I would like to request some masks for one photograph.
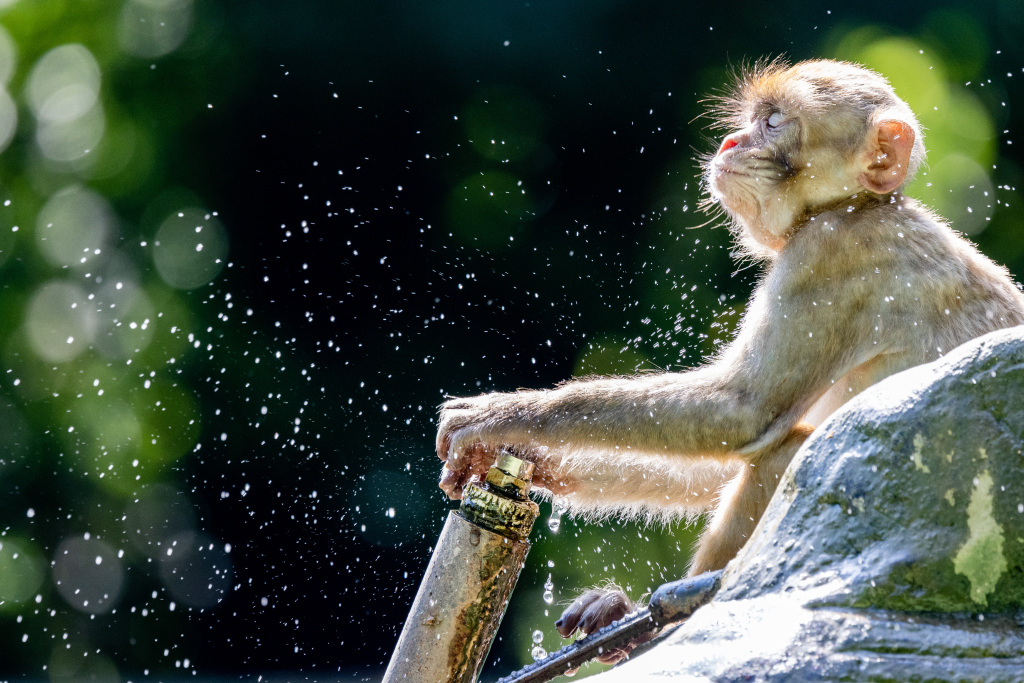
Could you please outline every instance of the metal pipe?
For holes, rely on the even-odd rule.
[[[527,538],[539,508],[528,497],[534,465],[502,452],[482,483],[466,486],[460,509],[449,514],[383,679],[382,683],[474,683],[483,665],[530,547]]]

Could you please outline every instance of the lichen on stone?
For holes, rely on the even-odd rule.
[[[995,519],[992,494],[993,480],[991,474],[986,470],[976,477],[967,510],[969,537],[954,559],[954,567],[956,572],[965,576],[971,584],[970,593],[972,600],[984,606],[988,604],[988,595],[993,592],[1000,578],[1007,568],[1007,563],[1003,553],[1004,534],[1002,527]]]
[[[927,465],[923,463],[922,455],[922,451],[925,441],[924,437],[921,433],[915,434],[913,441],[914,449],[912,456],[915,468],[925,473],[930,473],[930,469]]]

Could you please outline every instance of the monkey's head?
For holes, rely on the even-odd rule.
[[[895,93],[884,77],[855,64],[823,60],[804,62],[791,66],[779,61],[756,66],[741,75],[733,94],[717,100],[717,124],[730,132],[705,165],[705,178],[713,201],[720,202],[733,219],[740,238],[753,252],[767,255],[782,248],[789,237],[812,216],[856,196],[860,198],[880,197],[901,189],[910,180],[926,156],[919,124],[911,110]]]

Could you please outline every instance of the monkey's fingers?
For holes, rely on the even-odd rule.
[[[575,600],[563,613],[555,625],[561,636],[567,638],[578,629],[583,635],[587,635],[616,621],[635,609],[635,605],[621,589],[612,586],[607,588],[598,588],[589,590]]]
[[[462,457],[455,459],[449,459],[443,467],[439,487],[453,500],[460,500],[464,489],[473,479],[482,479],[493,462],[493,452],[483,444],[475,443],[465,448]]]
[[[586,608],[600,597],[604,592],[600,589],[591,589],[575,599],[571,605],[565,609],[560,617],[555,623],[556,628],[562,638],[568,638],[576,631],[580,621]]]
[[[582,635],[588,635],[620,619],[636,609],[635,603],[617,586],[609,585],[608,587],[591,589],[580,596],[566,609],[555,625],[562,638],[568,638],[578,629]],[[626,658],[637,645],[650,639],[653,634],[646,634],[618,649],[605,651],[596,658],[603,664],[614,664]]]
[[[586,607],[579,623],[579,628],[582,633],[588,635],[620,619],[635,609],[633,602],[620,589],[606,589],[603,595]]]
[[[443,465],[439,486],[451,500],[461,500],[467,477],[465,472],[453,470]]]
[[[442,433],[439,431],[436,441],[436,453],[440,460],[443,462],[447,460],[450,444],[450,434],[446,433]]]
[[[460,441],[466,440],[469,429],[474,423],[474,415],[471,411],[463,410],[453,410],[443,406],[441,411],[435,445],[437,455],[443,462],[460,456]]]
[[[453,438],[456,430],[451,423],[451,419],[446,415],[442,415],[435,444],[437,456],[443,461],[448,461],[452,454],[452,450]]]
[[[456,443],[452,448],[449,456],[445,461],[448,468],[457,471],[467,470],[474,474],[484,475],[494,459],[493,451],[485,444],[478,441],[474,442]]]

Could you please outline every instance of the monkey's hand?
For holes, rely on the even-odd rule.
[[[519,444],[512,422],[523,414],[524,408],[521,404],[521,394],[492,393],[470,398],[451,399],[441,406],[436,446],[438,457],[445,462],[439,485],[451,499],[461,499],[464,487],[474,478],[483,478],[497,456],[499,448],[505,445],[516,447],[516,451],[528,459],[531,448],[526,444]]]
[[[563,638],[569,638],[577,629],[584,637],[618,620],[637,609],[636,604],[617,586],[610,584],[603,588],[594,588],[582,594],[567,608],[555,623],[556,629]],[[651,639],[654,634],[646,634],[621,648],[604,652],[596,658],[603,664],[614,664],[626,658],[636,646]]]

